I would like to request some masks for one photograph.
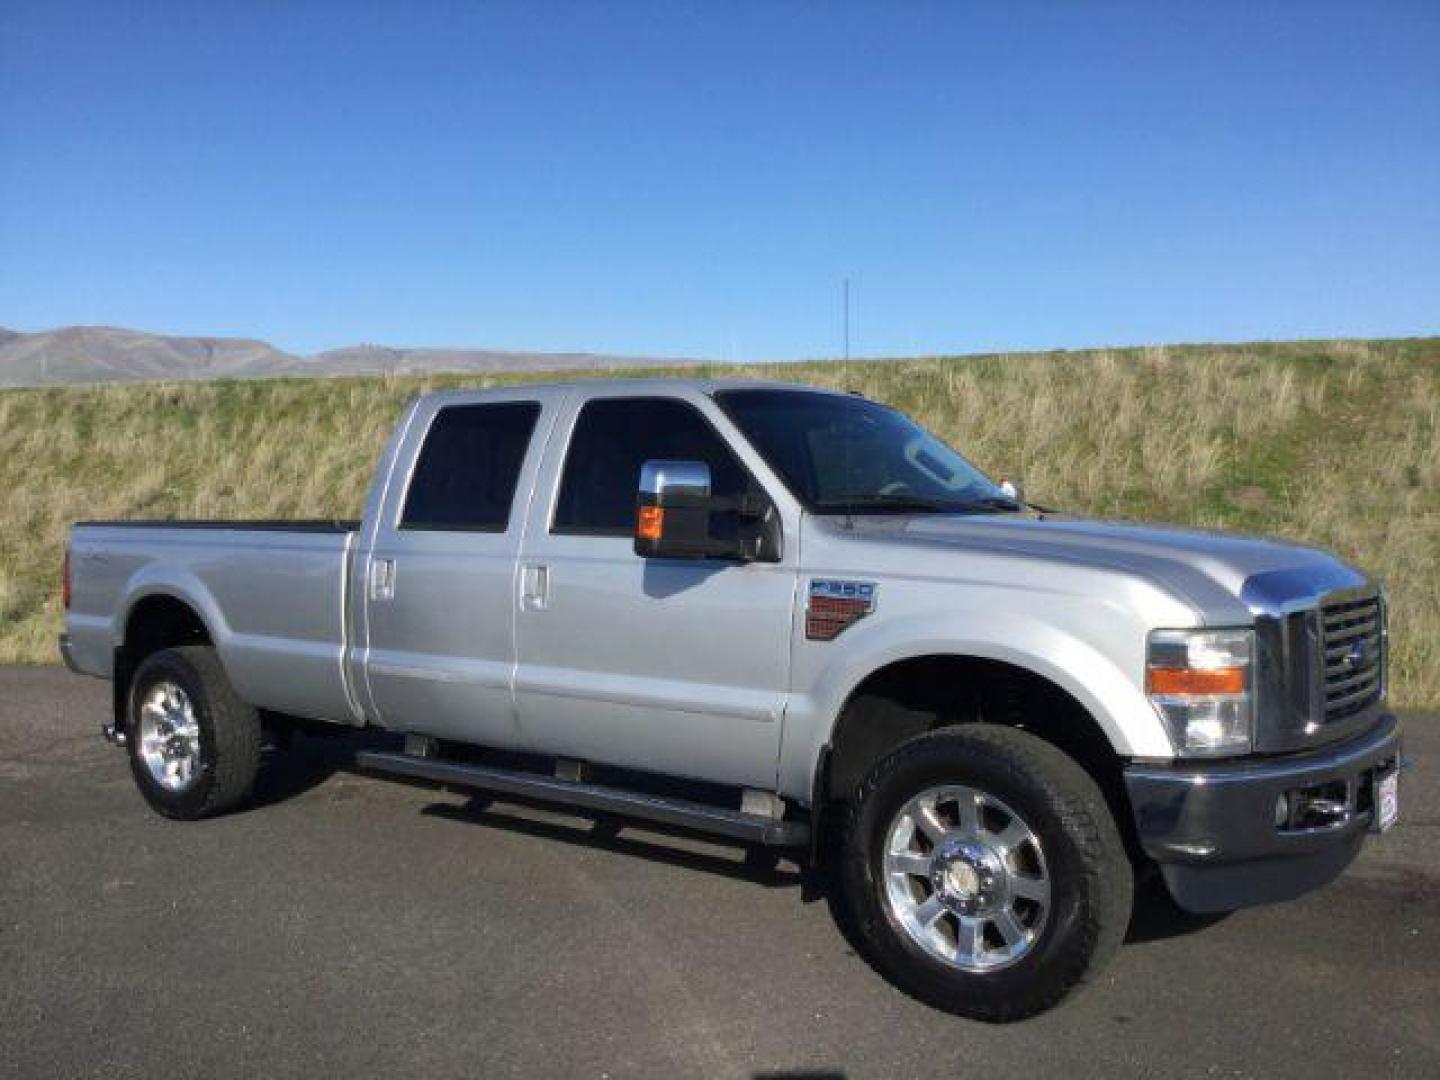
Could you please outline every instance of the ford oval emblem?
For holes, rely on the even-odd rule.
[[[1368,640],[1362,638],[1353,643],[1344,655],[1345,666],[1350,669],[1356,669],[1368,663],[1371,655],[1370,645]]]

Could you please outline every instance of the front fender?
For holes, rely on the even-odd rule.
[[[779,789],[787,796],[808,801],[820,753],[829,744],[843,708],[858,687],[872,674],[898,661],[941,655],[1000,661],[1030,671],[1068,692],[1093,716],[1117,754],[1127,757],[1170,758],[1174,752],[1162,723],[1139,686],[1116,660],[1052,622],[1016,613],[968,613],[945,611],[874,623],[861,622],[836,640],[840,647],[827,657],[806,690],[797,687],[787,707],[779,770]]]

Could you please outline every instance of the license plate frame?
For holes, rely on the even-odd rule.
[[[1372,803],[1373,811],[1371,831],[1377,833],[1387,832],[1399,819],[1399,768],[1393,768],[1383,772],[1378,772],[1374,775],[1372,783]]]

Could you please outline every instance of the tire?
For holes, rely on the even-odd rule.
[[[260,760],[261,726],[258,711],[238,699],[213,648],[198,645],[157,651],[141,662],[132,680],[127,705],[127,748],[134,780],[148,804],[159,813],[173,819],[192,820],[218,815],[244,803],[252,792]]]
[[[1017,729],[971,725],[944,729],[907,740],[874,767],[851,801],[841,844],[840,898],[853,942],[878,972],[911,996],[949,1013],[992,1022],[1014,1021],[1046,1010],[1100,971],[1125,938],[1133,900],[1133,870],[1105,798],[1090,775],[1055,746]],[[962,800],[975,807],[968,832],[959,806]]]

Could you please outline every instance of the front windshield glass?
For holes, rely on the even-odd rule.
[[[963,457],[901,413],[860,397],[791,390],[749,389],[718,392],[715,399],[795,495],[812,511],[823,513],[978,512],[1020,509],[1001,490]]]

